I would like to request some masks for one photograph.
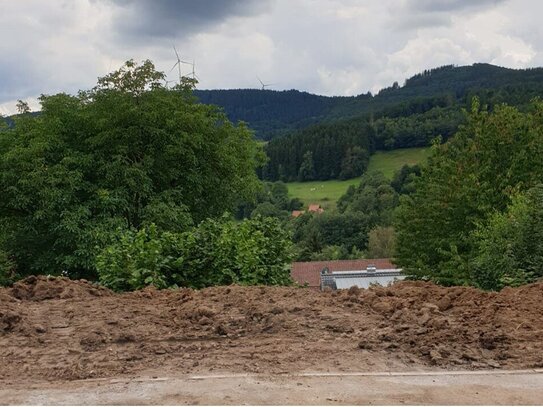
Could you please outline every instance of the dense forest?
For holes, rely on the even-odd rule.
[[[286,134],[290,131],[302,128],[320,121],[342,100],[348,99],[344,97],[329,97],[316,95],[296,90],[280,91],[249,89],[234,89],[230,90],[195,90],[194,93],[202,103],[216,105],[222,107],[231,121],[246,121],[260,139],[267,140],[277,136]]]
[[[369,115],[377,118],[383,116],[391,117],[406,116],[417,113],[423,113],[436,106],[445,107],[458,104],[466,106],[474,95],[478,95],[482,104],[508,103],[516,106],[525,105],[534,97],[543,94],[543,68],[525,69],[512,69],[480,63],[469,66],[457,66],[449,65],[424,71],[406,80],[402,87],[397,82],[374,95],[368,93],[350,97],[326,97],[293,90],[281,91],[250,89],[216,90],[196,90],[195,94],[202,103],[213,104],[222,107],[232,122],[245,121],[255,131],[258,138],[267,140],[313,124]]]
[[[475,64],[471,66],[456,67],[451,65],[424,71],[406,80],[403,86],[395,84],[380,91],[377,95],[365,94],[354,97],[339,97],[329,98],[295,91],[281,92],[255,90],[197,91],[196,95],[203,101],[222,106],[230,119],[246,121],[256,132],[257,137],[271,141],[264,147],[270,160],[259,174],[265,180],[278,181],[343,179],[359,176],[366,170],[367,156],[378,150],[427,146],[438,136],[444,141],[454,134],[464,119],[463,109],[469,106],[473,97],[477,96],[482,105],[491,108],[504,102],[525,111],[532,98],[543,95],[543,69],[514,70],[486,64]]]

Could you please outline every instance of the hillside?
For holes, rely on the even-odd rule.
[[[382,172],[388,179],[392,179],[395,172],[405,165],[412,165],[425,162],[430,153],[430,148],[411,148],[407,149],[400,149],[389,151],[379,151],[370,157],[370,159],[367,171],[369,172],[376,171]]]
[[[233,89],[229,90],[194,90],[195,94],[202,103],[218,105],[224,108],[230,120],[234,122],[241,121],[247,122],[260,138],[267,140],[292,130],[302,128],[320,121],[330,113],[334,107],[349,98],[343,97],[329,97],[316,95],[296,90],[280,91],[249,89]]]
[[[360,177],[344,180],[311,181],[307,182],[291,182],[287,183],[290,198],[298,198],[303,202],[304,207],[312,203],[320,204],[325,209],[335,207],[337,201],[347,190],[350,185],[357,186],[360,182]],[[412,148],[410,149],[401,149],[390,151],[377,152],[369,158],[368,172],[379,171],[383,173],[387,178],[392,179],[394,172],[398,170],[405,164],[412,165],[424,162],[430,153],[430,148]]]
[[[456,67],[451,65],[424,71],[406,80],[402,87],[396,83],[375,95],[365,94],[349,97],[326,97],[293,90],[283,91],[248,89],[218,90],[198,90],[194,92],[202,103],[211,103],[222,107],[232,121],[244,120],[255,130],[257,137],[267,140],[311,124],[372,114],[393,117],[425,112],[436,106],[445,107],[453,105],[463,105],[475,94],[479,95],[484,103],[494,104],[505,102],[515,105],[523,105],[533,97],[543,95],[543,68],[525,69],[510,69],[487,64]]]

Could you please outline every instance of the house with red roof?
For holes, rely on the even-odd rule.
[[[324,209],[319,205],[321,204],[310,204],[308,208],[308,210],[309,212],[320,213],[324,212]]]
[[[297,283],[303,286],[305,285],[312,289],[321,290],[325,285],[335,289],[340,288],[348,288],[348,285],[356,285],[360,287],[367,286],[373,282],[378,283],[390,280],[402,279],[401,270],[388,259],[359,259],[357,260],[343,260],[300,262],[294,262],[291,266],[291,277]]]
[[[310,204],[308,207],[308,212],[317,213],[323,213],[325,209],[321,207],[320,204]],[[306,212],[303,210],[296,210],[292,211],[291,216],[295,218],[300,216],[304,214]]]

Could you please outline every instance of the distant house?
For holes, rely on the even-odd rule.
[[[318,204],[310,204],[308,208],[308,210],[309,212],[320,213],[324,212],[324,209]]]
[[[366,288],[373,284],[379,284],[385,286],[397,280],[403,279],[402,270],[397,267],[388,259],[362,259],[356,260],[317,261],[313,262],[294,262],[291,266],[291,276],[294,281],[301,285],[306,285],[311,288],[317,290],[321,290],[327,287],[334,289],[346,289],[356,285],[360,288]]]
[[[319,213],[325,212],[324,211],[324,209],[318,204],[310,204],[308,208],[308,212]],[[304,214],[306,212],[303,210],[293,210],[291,214],[292,217],[296,218]]]

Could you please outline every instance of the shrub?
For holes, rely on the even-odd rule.
[[[256,217],[239,223],[223,218],[219,220],[208,219],[189,231],[181,233],[163,232],[159,233],[154,225],[137,231],[121,231],[116,242],[103,250],[97,258],[97,267],[101,283],[117,291],[124,291],[137,289],[150,285],[160,288],[180,286],[199,288],[216,285],[241,284],[285,285],[291,283],[288,265],[292,257],[292,244],[287,233],[281,228],[278,219]]]

